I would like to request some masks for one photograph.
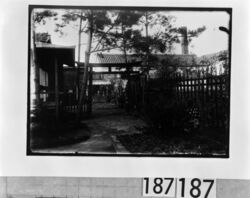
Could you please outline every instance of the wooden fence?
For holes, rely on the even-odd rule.
[[[167,108],[174,112],[175,110],[180,108],[180,106],[187,110],[191,106],[192,106],[198,109],[200,116],[200,122],[203,127],[228,127],[229,113],[229,75],[212,76],[211,75],[195,77],[175,75],[167,78],[156,79],[152,79],[146,82],[141,79],[132,79],[129,83],[129,106],[146,113],[148,108],[148,114],[159,111],[159,116],[165,116],[169,113],[162,113],[164,107],[168,106]],[[155,108],[160,108],[156,110]]]
[[[213,76],[201,78],[197,78],[181,77],[174,80],[175,84],[174,88],[175,94],[175,99],[182,102],[187,101],[191,101],[199,110],[201,114],[201,120],[204,126],[212,126],[221,127],[227,125],[229,114],[229,80],[227,75],[222,75],[220,76]]]
[[[65,93],[62,95],[61,102],[62,100],[61,108],[64,114],[73,114],[75,115],[77,111],[78,106],[78,102],[76,98],[75,93]],[[87,109],[87,102],[86,100],[83,104],[83,105],[82,109],[83,113],[86,113]]]

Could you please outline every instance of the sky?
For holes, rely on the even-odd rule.
[[[229,14],[223,11],[165,11],[160,13],[162,14],[175,16],[175,20],[173,24],[176,27],[186,26],[188,30],[193,30],[199,27],[206,26],[206,30],[197,38],[193,38],[189,45],[189,54],[195,54],[198,56],[219,52],[219,51],[228,49],[228,36],[226,33],[219,30],[219,26],[229,27]],[[77,46],[78,38],[76,29],[70,26],[64,29],[65,35],[61,36],[60,34],[55,32],[55,20],[47,20],[45,25],[38,25],[36,31],[39,32],[48,32],[51,36],[52,43],[60,45],[69,46],[75,45],[77,51]],[[175,44],[172,53],[177,54],[181,54],[181,48],[180,44]],[[85,48],[86,39],[86,35],[83,34],[82,39],[82,52]],[[113,50],[112,53],[122,53],[121,51],[117,50]],[[60,16],[61,12],[59,11],[58,19]],[[84,56],[80,58],[83,60]]]
[[[190,44],[189,49],[190,53],[193,53],[199,56],[224,50],[228,49],[228,36],[226,33],[219,30],[219,26],[229,27],[229,15],[225,12],[202,12],[178,11],[180,12],[175,12],[171,13],[176,17],[176,26],[186,26],[190,29],[195,29],[204,25],[206,26],[206,30],[198,37],[193,39],[193,40]],[[177,51],[180,53],[180,45]]]

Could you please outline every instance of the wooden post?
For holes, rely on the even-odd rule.
[[[201,127],[204,128],[205,124],[205,112],[204,107],[205,103],[204,98],[204,91],[205,93],[204,88],[204,76],[201,78],[199,78],[200,86],[200,94],[201,110]]]
[[[224,82],[222,77],[220,75],[219,88],[219,97],[221,101],[223,98],[223,84]],[[221,121],[221,126],[223,127],[227,127],[223,124],[225,124],[224,121],[223,117]],[[220,114],[222,110],[220,108]]]
[[[142,84],[141,86],[142,90],[142,109],[144,109],[145,105],[145,92],[147,80],[146,82],[147,79],[145,74],[145,76],[143,75],[141,80]]]
[[[183,98],[187,98],[186,93],[186,78],[183,78]]]
[[[193,86],[192,90],[193,94],[193,97],[196,103],[198,101],[197,98],[197,91],[196,87],[197,85],[197,80],[193,78],[192,77]]]
[[[89,116],[91,115],[92,111],[92,98],[93,98],[92,96],[93,92],[92,94],[93,80],[93,68],[90,64],[89,66],[89,79],[88,94],[88,102],[87,111]]]
[[[195,99],[193,93],[194,95],[193,90],[194,86],[192,76],[189,80],[189,85],[190,93],[190,97],[193,102],[195,102]]]
[[[54,67],[55,69],[55,111],[56,119],[58,122],[59,118],[59,88],[58,84],[59,86],[58,79],[58,66],[57,57],[55,57]]]
[[[215,105],[216,105],[215,112],[215,120],[216,126],[219,126],[218,109],[218,89],[219,81],[217,80],[219,80],[217,76],[215,79],[215,91],[214,89],[215,93],[215,102],[216,100]]]
[[[186,84],[187,98],[190,99],[190,89],[189,91],[190,86],[189,83],[190,81],[189,76],[187,71]]]

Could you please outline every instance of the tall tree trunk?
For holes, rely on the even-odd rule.
[[[124,55],[125,63],[127,63],[127,59],[126,46],[126,40],[124,38],[124,33],[125,29],[122,23],[121,26],[121,31],[123,36],[122,40],[123,44],[123,51]]]
[[[146,43],[147,41],[146,45],[147,49],[146,50],[146,59],[147,63],[146,61],[147,67],[147,75],[149,72],[149,68],[150,70],[149,65],[149,41],[148,26],[148,13],[146,10],[145,17],[146,21],[145,25],[146,37]]]
[[[83,82],[81,88],[80,96],[78,102],[78,106],[76,118],[77,124],[80,124],[81,118],[82,107],[84,102],[85,100],[86,102],[86,92],[87,88],[88,72],[89,62],[91,50],[92,39],[93,33],[93,22],[91,18],[89,19],[88,20],[88,24],[87,41],[87,47],[85,53],[85,60],[84,69]],[[93,15],[92,11],[91,10],[91,15]]]
[[[35,98],[34,105],[37,110],[41,109],[40,108],[40,77],[39,66],[37,62],[36,44],[35,37],[35,21],[34,10],[32,13],[32,20],[31,18],[32,23],[31,27],[32,41],[32,45],[31,47],[33,58],[32,64],[34,68],[34,75],[35,93]]]
[[[79,26],[78,37],[78,62],[80,62],[81,46],[81,42],[82,26],[82,20],[83,12],[81,11]],[[77,88],[77,98],[79,101],[80,89],[80,66],[78,63],[77,70],[77,74],[76,79],[77,77],[76,81],[77,85],[76,84]]]
[[[122,40],[123,44],[123,48],[122,48],[124,56],[125,64],[129,63],[128,62],[127,57],[126,44],[126,40],[124,38],[124,33],[125,29],[122,23],[121,26],[121,31],[123,36]],[[129,76],[129,69],[126,65],[126,70],[127,74],[126,75],[128,79]]]

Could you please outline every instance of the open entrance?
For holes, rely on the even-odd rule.
[[[87,93],[88,97],[87,106],[86,110],[87,116],[95,116],[96,111],[103,110],[111,108],[119,108],[128,111],[132,108],[130,102],[132,98],[131,92],[131,88],[130,84],[133,79],[138,79],[138,83],[141,77],[145,77],[144,71],[146,66],[142,64],[142,61],[137,59],[131,55],[126,57],[129,60],[125,61],[124,55],[120,54],[95,54],[93,59],[97,62],[89,64],[93,71],[88,73],[89,80]],[[77,63],[79,74],[79,79],[82,79],[83,77],[83,71],[84,63]],[[80,87],[81,81],[79,80],[78,87]]]

